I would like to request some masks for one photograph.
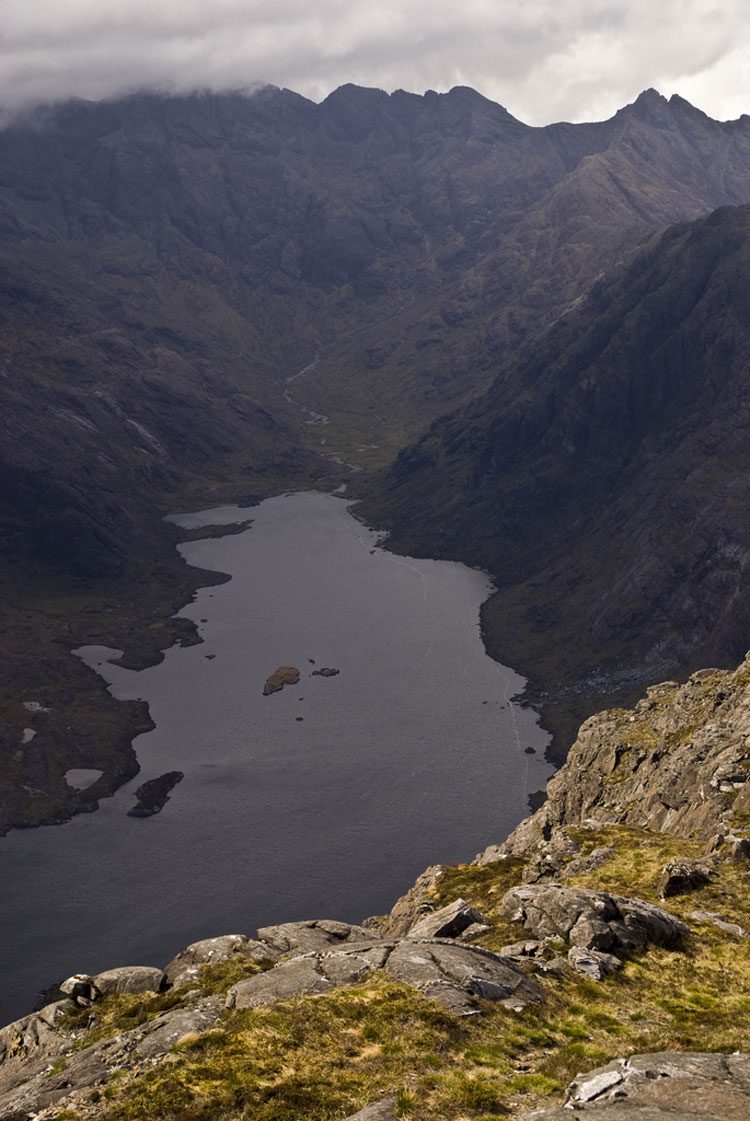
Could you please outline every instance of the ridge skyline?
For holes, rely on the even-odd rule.
[[[188,101],[195,98],[237,98],[249,100],[264,94],[288,95],[314,106],[321,107],[335,99],[345,91],[357,91],[361,94],[380,96],[389,100],[400,97],[423,101],[470,96],[486,106],[501,110],[509,120],[530,130],[538,130],[559,125],[586,125],[607,124],[627,111],[657,105],[688,110],[718,124],[736,124],[750,117],[750,113],[744,111],[735,117],[714,117],[699,105],[676,92],[666,95],[654,86],[646,87],[631,101],[625,103],[607,116],[574,119],[565,117],[553,118],[542,123],[531,123],[518,116],[505,104],[483,93],[475,86],[459,83],[443,91],[427,88],[422,94],[400,87],[391,90],[350,81],[339,84],[318,100],[288,86],[281,86],[271,82],[261,82],[244,86],[217,88],[202,86],[179,88],[154,85],[145,85],[120,93],[94,98],[74,95],[55,99],[33,101],[15,107],[0,103],[0,131],[19,125],[24,127],[67,106],[103,106],[152,98],[164,101]]]

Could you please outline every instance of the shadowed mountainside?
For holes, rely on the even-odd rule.
[[[750,119],[720,125],[682,101],[649,91],[606,123],[529,128],[470,89],[418,96],[343,86],[318,106],[288,91],[269,88],[253,96],[135,97],[117,102],[67,104],[0,131],[0,237],[6,425],[2,471],[6,547],[88,574],[120,565],[139,519],[117,491],[135,491],[140,507],[156,492],[178,489],[186,471],[204,473],[240,448],[247,454],[239,468],[246,476],[308,467],[288,451],[302,441],[320,451],[320,436],[283,395],[284,382],[319,352],[312,394],[316,409],[331,418],[325,451],[383,442],[387,455],[436,416],[488,386],[508,354],[580,298],[595,277],[661,226],[750,198]]]
[[[494,650],[540,680],[557,703],[588,706],[593,695],[628,690],[649,677],[739,657],[750,629],[749,539],[746,515],[750,493],[747,372],[750,355],[750,307],[747,284],[750,261],[750,207],[725,208],[691,225],[673,227],[618,274],[602,281],[482,397],[461,412],[437,423],[421,442],[401,453],[387,478],[383,497],[366,507],[368,514],[392,525],[396,547],[472,561],[491,570],[500,590],[485,607],[484,628]]]
[[[439,416],[470,402],[516,365],[516,355],[585,297],[592,284],[666,226],[750,199],[750,118],[719,124],[684,101],[648,91],[607,122],[530,128],[468,88],[419,96],[344,86],[318,105],[273,86],[252,95],[202,95],[174,98],[143,94],[112,102],[75,102],[33,112],[0,131],[0,380],[3,391],[3,439],[0,454],[0,573],[8,590],[2,606],[4,699],[0,705],[0,824],[53,820],[91,804],[136,766],[126,740],[144,715],[129,715],[67,653],[86,640],[123,648],[134,665],[152,659],[180,633],[167,620],[200,580],[174,554],[175,533],[160,518],[176,508],[260,497],[291,486],[333,486],[356,470],[382,467]],[[536,651],[496,640],[491,606],[484,621],[492,647],[537,677]],[[65,785],[66,767],[96,767],[106,774],[85,798]],[[29,720],[24,701],[52,710],[36,718],[34,743],[23,740]],[[466,536],[464,557],[485,560],[480,537]],[[715,610],[697,575],[694,584],[701,610]],[[598,651],[581,664],[587,673],[601,660]]]

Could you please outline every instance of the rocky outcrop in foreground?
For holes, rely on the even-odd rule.
[[[579,1077],[568,1087],[564,1106],[524,1113],[517,1121],[568,1121],[579,1112],[590,1113],[593,1121],[745,1121],[750,1114],[750,1056],[675,1052],[667,1052],[620,1059]],[[396,1097],[380,1100],[344,1121],[397,1121]]]
[[[623,1058],[579,1077],[569,1087],[564,1106],[526,1114],[518,1121],[570,1121],[571,1111],[591,1113],[593,1121],[745,1121],[750,1115],[750,1055],[665,1052]]]
[[[358,982],[372,971],[383,969],[387,975],[419,991],[460,1017],[480,1015],[482,1002],[498,1002],[510,1010],[520,1011],[527,1003],[543,1001],[541,989],[515,963],[485,949],[438,938],[411,938],[387,941],[372,929],[334,921],[317,920],[262,928],[255,940],[235,934],[203,940],[184,949],[162,970],[144,966],[122,967],[92,976],[77,974],[60,984],[61,999],[0,1030],[0,1119],[7,1121],[30,1117],[63,1099],[83,1097],[124,1069],[137,1073],[159,1061],[181,1039],[202,1034],[217,1024],[225,1009],[257,1008],[292,998],[325,993],[337,987]],[[240,958],[267,967],[229,988],[226,996],[200,997],[199,989],[186,993],[186,1002],[140,1026],[80,1049],[81,1033],[71,1029],[67,1018],[79,1008],[89,1007],[109,993],[140,994],[189,989],[200,980],[201,967]],[[461,927],[460,912],[464,910],[469,923],[480,915],[459,900],[443,918],[450,925]]]
[[[406,1115],[425,1121],[505,1115],[523,1121],[562,1121],[576,1109],[603,1121],[743,1121],[750,1115],[750,1057],[741,1052],[750,997],[747,884],[750,843],[743,835],[745,725],[750,729],[750,661],[732,675],[713,671],[695,675],[685,686],[657,685],[632,712],[605,713],[585,724],[570,760],[550,784],[550,802],[470,866],[428,868],[388,915],[353,924],[319,919],[262,927],[255,936],[228,934],[190,944],[164,967],[130,966],[66,978],[47,1005],[0,1030],[0,1121],[51,1121],[61,1115],[95,1121],[147,1115],[155,1119],[221,1116],[246,1120],[391,1121]]]
[[[418,918],[404,938],[387,940],[373,928],[320,919],[261,928],[256,939],[238,933],[202,940],[181,951],[163,970],[147,966],[118,967],[93,976],[77,974],[60,984],[60,999],[0,1030],[0,1120],[11,1121],[35,1117],[59,1103],[80,1106],[97,1088],[125,1070],[135,1074],[163,1061],[179,1040],[197,1037],[217,1026],[228,1009],[256,1009],[290,999],[323,994],[337,987],[359,983],[376,969],[420,992],[460,1018],[479,1016],[486,1002],[498,1003],[513,1013],[545,1000],[544,990],[528,974],[533,942],[517,953],[512,946],[500,954],[455,939],[489,930],[483,914],[461,900]],[[623,964],[609,950],[624,952],[649,944],[672,944],[688,933],[688,927],[666,911],[643,902],[556,886],[521,886],[505,894],[499,910],[510,922],[523,922],[532,935],[549,941],[561,936],[571,944],[568,966],[599,979]],[[177,1005],[136,1026],[85,1046],[85,1031],[71,1027],[71,1014],[92,1006],[110,994],[151,994],[173,992]],[[225,995],[202,995],[198,987],[205,967],[233,961],[255,964],[259,970],[230,986]],[[373,1104],[371,1117],[390,1116],[391,1100]]]

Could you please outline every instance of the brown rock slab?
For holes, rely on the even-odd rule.
[[[263,695],[269,695],[282,690],[285,685],[293,685],[298,683],[300,679],[300,672],[296,667],[288,666],[280,666],[268,677],[265,683],[263,691]]]
[[[152,816],[160,812],[169,799],[170,792],[184,778],[184,772],[172,770],[142,784],[135,792],[137,803],[126,813],[129,817],[144,818]]]
[[[554,838],[561,829],[621,822],[682,837],[712,838],[711,851],[720,846],[722,855],[735,860],[750,859],[750,839],[728,838],[733,814],[750,808],[750,762],[746,744],[750,699],[747,675],[750,657],[734,671],[715,670],[697,671],[683,685],[669,681],[650,687],[643,698],[628,712],[618,709],[599,713],[584,722],[563,766],[548,783],[546,803],[518,826],[502,845],[494,845],[477,857],[476,863],[488,863],[508,855],[531,854],[539,844]]]

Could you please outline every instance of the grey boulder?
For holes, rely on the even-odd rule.
[[[229,934],[201,940],[192,944],[175,956],[166,966],[164,972],[168,986],[177,988],[193,985],[199,979],[201,967],[230,959],[239,954],[257,962],[265,960],[275,960],[281,955],[272,947],[259,941],[251,940],[244,934]]]
[[[437,941],[416,942],[410,939],[397,944],[389,955],[385,967],[386,973],[419,990],[451,1010],[463,1016],[478,1014],[477,999],[498,1002],[510,1009],[519,1010],[529,1003],[542,1002],[542,992],[521,970],[510,961],[482,948]]]
[[[300,954],[348,944],[383,941],[381,935],[375,930],[361,926],[332,920],[310,920],[265,927],[257,930],[258,939],[280,954]]]
[[[146,966],[126,966],[103,971],[93,977],[93,984],[95,988],[102,996],[112,993],[138,994],[151,991],[159,992],[164,982],[165,976],[163,971],[154,967]]]
[[[601,951],[584,949],[576,946],[571,948],[568,954],[568,962],[574,970],[595,980],[599,980],[618,971],[623,967],[623,963],[618,957]]]
[[[419,919],[409,931],[407,937],[411,939],[442,938],[457,938],[473,925],[481,925],[486,927],[487,919],[483,914],[460,898],[446,906]]]
[[[356,1113],[347,1117],[344,1121],[396,1121],[397,1116],[396,1109],[397,1100],[395,1095],[390,1096],[368,1105]]]
[[[390,976],[417,989],[459,1015],[473,1015],[479,1013],[478,1000],[498,1001],[513,1009],[521,1009],[526,1003],[542,1001],[541,991],[513,963],[486,950],[445,941],[408,939],[400,942],[379,942],[311,952],[277,964],[272,970],[237,983],[227,994],[227,1007],[244,1008],[255,1007],[310,993],[323,993],[341,985],[354,983],[373,970],[382,968]]]
[[[64,995],[70,997],[77,1005],[85,1007],[97,999],[99,994],[95,987],[93,977],[86,974],[78,973],[67,978],[60,984],[59,989]]]
[[[670,946],[689,933],[689,929],[680,919],[661,908],[641,900],[611,895],[607,893],[568,887],[554,883],[527,885],[511,889],[502,899],[499,912],[507,921],[521,923],[536,939],[557,936],[574,946],[608,952],[633,950],[651,943],[662,946]]]
[[[94,976],[83,974],[75,974],[63,981],[59,987],[61,992],[70,997],[75,1004],[84,1007],[110,993],[119,993],[136,994],[151,991],[159,991],[165,983],[165,975],[162,970],[149,966],[124,966],[104,971]]]
[[[679,1052],[662,1052],[619,1059],[577,1078],[568,1089],[565,1105],[524,1114],[518,1121],[566,1121],[580,1112],[590,1113],[593,1121],[743,1121],[750,1116],[750,1056],[743,1054],[728,1055]]]

